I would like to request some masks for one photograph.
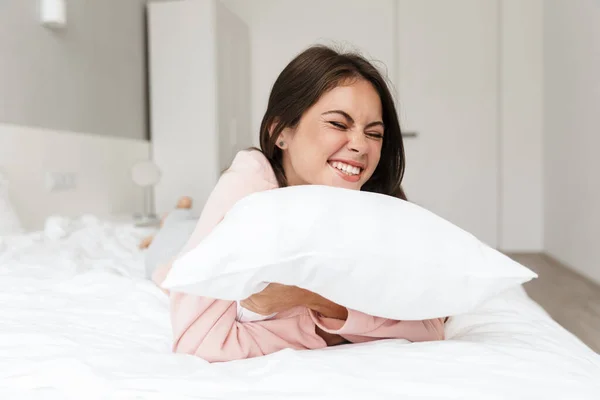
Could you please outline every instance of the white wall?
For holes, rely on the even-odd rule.
[[[544,183],[545,215],[544,246],[547,253],[596,281],[600,283],[600,177],[600,159],[599,155],[600,143],[600,2],[593,0],[566,1],[558,0],[545,0],[544,5],[544,104],[545,108],[544,131]]]
[[[149,159],[149,143],[145,140],[111,137],[73,132],[27,127],[0,123],[0,169],[9,182],[9,196],[26,230],[39,230],[48,216],[54,214],[71,217],[89,213],[103,217],[114,215],[131,215],[135,212],[142,212],[144,205],[142,189],[136,186],[131,180],[131,168],[137,161]],[[46,173],[74,173],[76,188],[64,191],[51,191],[47,188]]]
[[[39,0],[1,0],[0,8],[0,122],[131,138],[145,138],[147,133],[145,107],[144,16],[144,0],[85,0],[67,1],[67,27],[64,31],[56,32],[44,28],[39,22]]]
[[[457,0],[442,2],[435,0],[398,0],[398,87],[400,95],[400,110],[402,129],[419,133],[418,138],[405,140],[406,172],[403,184],[409,199],[468,231],[490,246],[498,247],[498,209],[499,197],[498,172],[499,160],[497,147],[499,87],[498,83],[499,51],[498,5],[496,0]]]
[[[542,126],[543,120],[543,0],[501,0],[500,73],[500,133],[499,140],[500,162],[500,207],[499,211],[500,233],[498,247],[506,251],[542,251],[543,245]]]

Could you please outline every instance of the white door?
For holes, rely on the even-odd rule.
[[[402,128],[406,133],[415,132],[418,136],[405,139],[407,165],[404,187],[410,200],[430,210],[470,232],[492,247],[497,245],[498,203],[498,9],[497,0],[397,0],[397,85]]]

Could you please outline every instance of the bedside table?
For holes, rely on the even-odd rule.
[[[152,218],[142,217],[141,215],[133,213],[129,214],[127,212],[123,214],[117,214],[109,216],[107,220],[114,223],[132,225],[138,228],[160,228],[160,219],[156,218]]]
[[[137,215],[133,215],[132,218],[133,223],[136,227],[151,228],[160,228],[160,219],[155,216],[151,216],[149,217]]]

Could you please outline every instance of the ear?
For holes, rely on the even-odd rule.
[[[283,150],[287,148],[292,139],[293,133],[291,129],[289,128],[284,128],[279,135],[275,144],[278,147]]]
[[[277,137],[277,141],[275,142],[275,146],[283,150],[283,149],[287,148],[289,141],[292,137],[292,133],[290,128],[284,128]],[[276,127],[279,122],[279,119],[275,119],[271,124],[269,128],[269,134],[272,135]]]

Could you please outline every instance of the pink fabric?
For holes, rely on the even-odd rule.
[[[346,321],[323,317],[304,307],[298,307],[278,314],[270,320],[243,323],[236,321],[237,310],[236,302],[201,297],[180,293],[170,293],[171,320],[174,338],[173,351],[198,356],[210,362],[225,361],[255,357],[272,353],[286,348],[299,349],[317,349],[326,347],[325,341],[315,332],[316,326],[327,332],[340,335],[352,343],[365,342],[383,338],[400,338],[415,341],[444,340],[444,323],[442,319],[419,321],[395,321],[371,316],[349,309]],[[193,248],[219,223],[227,211],[240,199],[252,193],[278,187],[274,173],[267,159],[259,151],[239,151],[228,171],[223,174],[205,205],[195,230],[181,253],[185,253]],[[153,279],[160,286],[171,266],[166,264],[155,272]]]

